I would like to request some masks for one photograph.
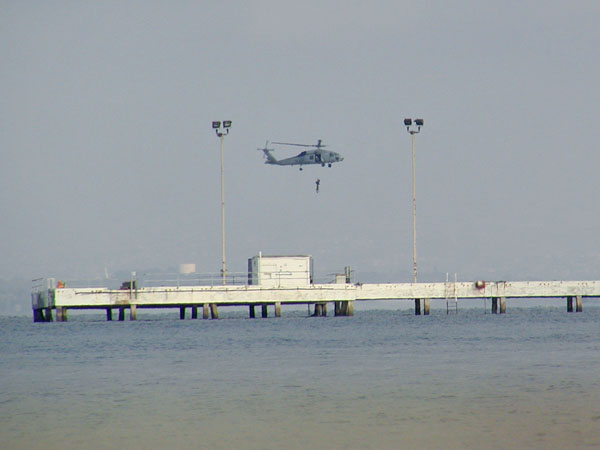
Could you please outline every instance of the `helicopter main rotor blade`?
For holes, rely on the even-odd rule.
[[[272,142],[272,144],[287,145],[293,146],[308,147],[314,147],[313,145],[301,144],[294,143],[276,142]]]
[[[273,144],[286,145],[295,146],[306,147],[315,148],[319,148],[326,147],[326,145],[323,145],[319,143],[317,144],[311,144],[313,145],[307,144],[290,143],[282,142],[270,142]]]

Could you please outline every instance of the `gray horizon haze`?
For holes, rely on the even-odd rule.
[[[218,272],[221,266],[220,149],[211,121],[233,120],[231,132],[225,139],[225,166],[227,262],[230,272],[245,272],[247,258],[259,254],[312,254],[317,271],[342,271],[345,265],[359,273],[387,273],[397,281],[412,281],[411,140],[403,124],[404,117],[422,117],[426,124],[416,138],[417,238],[419,273],[426,279],[449,271],[460,279],[600,279],[599,138],[600,64],[598,60],[600,3],[591,1],[421,2],[390,1],[222,2],[162,2],[156,0],[124,2],[0,2],[0,120],[0,278],[91,278],[128,270],[163,269],[194,262],[199,272]],[[346,159],[331,168],[265,166],[261,148],[266,140],[311,143],[320,140]],[[276,158],[293,156],[297,149],[276,148]],[[320,192],[315,194],[315,179],[321,179]]]

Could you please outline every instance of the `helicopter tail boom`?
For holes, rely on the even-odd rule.
[[[264,162],[268,164],[273,164],[278,162],[278,161],[270,152],[273,150],[267,149],[262,150],[264,151],[267,161]]]

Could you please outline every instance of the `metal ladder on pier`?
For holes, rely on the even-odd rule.
[[[449,274],[446,272],[445,292],[447,311],[448,315],[452,309],[456,315],[458,312],[457,284],[457,273],[454,274],[454,281],[453,283],[449,281]]]

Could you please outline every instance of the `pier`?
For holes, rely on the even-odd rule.
[[[353,316],[355,302],[366,302],[378,300],[387,300],[395,302],[414,302],[415,315],[429,315],[432,301],[443,301],[446,308],[457,308],[462,299],[489,299],[491,303],[491,312],[495,314],[506,314],[507,303],[521,304],[528,299],[565,299],[566,312],[583,312],[583,299],[600,298],[600,281],[492,281],[425,283],[398,283],[368,284],[341,282],[326,284],[307,284],[252,285],[137,287],[135,281],[120,289],[98,288],[74,288],[57,285],[54,279],[37,279],[31,294],[33,317],[34,322],[66,321],[70,309],[84,310],[88,309],[105,310],[107,320],[113,320],[115,312],[119,320],[124,320],[128,311],[130,320],[135,320],[140,309],[157,308],[178,308],[180,320],[189,317],[197,320],[200,310],[202,319],[219,319],[219,308],[230,306],[247,306],[249,318],[257,318],[257,309],[262,317],[269,317],[269,310],[274,317],[280,317],[285,305],[307,305],[315,310],[313,316],[327,316],[329,310],[336,316]]]

